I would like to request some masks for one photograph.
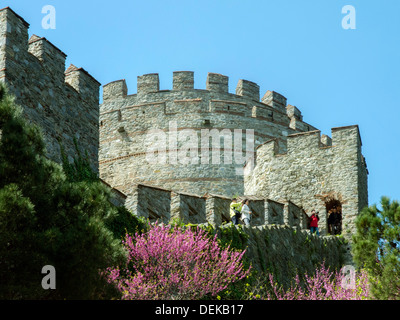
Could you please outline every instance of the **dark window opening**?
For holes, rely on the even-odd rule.
[[[342,205],[340,201],[335,199],[333,199],[326,202],[326,209],[328,220],[327,218],[328,229],[328,233],[332,235],[338,235],[342,233]]]

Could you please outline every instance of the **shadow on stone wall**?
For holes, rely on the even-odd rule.
[[[286,286],[290,285],[290,282],[296,274],[303,274],[306,272],[311,275],[323,262],[333,270],[347,264],[352,264],[351,258],[348,253],[347,246],[342,238],[332,236],[322,237],[310,234],[310,231],[298,229],[284,225],[266,225],[255,227],[243,227],[243,231],[248,235],[246,256],[256,270],[264,272],[273,273],[276,280]]]
[[[276,280],[287,286],[296,274],[312,273],[323,263],[332,270],[347,265],[353,264],[348,243],[341,237],[312,235],[307,228],[307,215],[302,208],[289,201],[280,203],[272,200],[249,197],[251,210],[257,213],[250,227],[235,226],[230,222],[229,207],[232,199],[220,196],[207,194],[203,196],[179,193],[169,190],[142,184],[132,183],[125,192],[128,192],[125,203],[130,211],[152,222],[168,223],[173,220],[185,224],[205,226],[211,225],[224,241],[234,240],[236,248],[246,249],[246,258],[256,271],[273,273]]]

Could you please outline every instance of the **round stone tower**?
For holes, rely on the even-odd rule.
[[[260,89],[258,85],[246,80],[239,80],[235,94],[229,93],[228,76],[212,73],[208,74],[206,90],[194,89],[194,72],[180,71],[173,74],[173,90],[160,90],[158,74],[148,74],[138,77],[136,94],[129,95],[125,80],[114,81],[103,87],[103,103],[100,107],[100,148],[99,157],[101,178],[128,195],[131,183],[143,183],[183,193],[198,194],[216,194],[230,197],[244,192],[244,181],[243,170],[244,164],[254,158],[256,147],[274,138],[281,152],[285,152],[287,135],[317,129],[303,121],[301,113],[296,107],[287,104],[286,98],[276,92],[268,91],[260,101]]]

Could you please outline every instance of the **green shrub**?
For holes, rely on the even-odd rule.
[[[104,282],[97,271],[113,264],[122,263],[125,259],[125,252],[120,241],[107,227],[118,215],[118,210],[110,203],[111,191],[99,181],[72,181],[68,179],[61,166],[47,159],[43,138],[39,128],[27,122],[22,115],[22,109],[16,105],[4,86],[0,84],[0,128],[1,132],[0,153],[0,299],[88,299],[97,298],[99,294],[103,294]],[[53,265],[56,270],[56,290],[44,290],[41,286],[42,275],[41,271],[44,265]]]

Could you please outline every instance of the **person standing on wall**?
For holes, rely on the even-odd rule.
[[[242,201],[242,209],[241,211],[242,215],[242,219],[246,226],[250,226],[251,216],[252,212],[250,210],[249,205],[249,201],[250,200],[246,199]]]
[[[328,228],[329,234],[333,235],[337,235],[341,233],[341,222],[342,218],[341,213],[339,208],[335,207],[332,208],[332,209],[328,211],[329,215],[328,220]]]
[[[236,198],[234,198],[231,203],[230,206],[230,214],[232,221],[234,225],[238,225],[241,214],[242,204],[240,202],[238,203]]]
[[[313,210],[312,209],[312,214],[310,218],[310,230],[312,234],[316,233],[318,236],[320,235],[319,232],[318,224],[319,220],[320,219],[318,215],[320,213]]]
[[[332,235],[334,234],[333,228],[335,220],[335,216],[333,212],[334,209],[332,209],[328,211],[329,216],[328,219],[328,233]]]
[[[340,210],[336,207],[335,207],[331,210],[333,211],[332,224],[332,235],[336,235],[341,234],[341,224],[342,218]]]

